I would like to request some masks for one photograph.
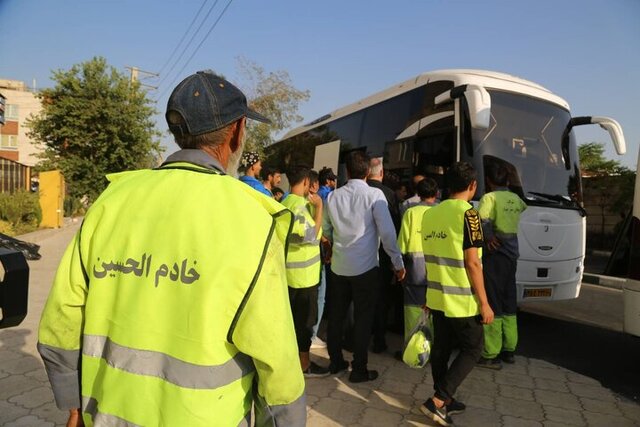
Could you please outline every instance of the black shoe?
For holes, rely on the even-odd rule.
[[[449,426],[453,424],[452,420],[448,415],[446,407],[437,408],[432,398],[430,398],[421,405],[420,409],[422,413],[423,413],[432,419],[437,423],[443,426]]]
[[[379,344],[374,344],[372,348],[372,352],[376,354],[378,354],[382,353],[388,349],[388,347],[386,343],[383,343]]]
[[[330,374],[329,369],[321,366],[311,361],[309,367],[303,372],[304,378],[314,378],[325,377]]]
[[[514,352],[510,351],[503,351],[500,355],[501,360],[506,363],[509,364],[514,364],[515,362]]]
[[[450,403],[446,405],[447,414],[450,415],[458,414],[464,412],[466,409],[466,405],[463,403],[456,400],[452,398]]]
[[[397,350],[399,351],[394,352],[394,358],[399,361],[403,362],[403,352],[401,350]]]
[[[353,383],[358,383],[363,382],[372,381],[378,378],[378,372],[374,370],[367,370],[363,372],[352,371],[349,377],[349,381]]]
[[[500,360],[496,358],[492,359],[488,359],[483,357],[482,356],[478,362],[477,361],[477,366],[480,367],[496,370],[498,370],[502,369],[502,364]]]
[[[329,366],[329,372],[332,374],[338,374],[339,372],[347,370],[349,367],[349,362],[342,360],[342,361],[336,364],[336,363],[331,362]]]

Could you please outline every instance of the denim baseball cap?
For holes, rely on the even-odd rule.
[[[175,134],[187,134],[195,136],[221,129],[244,117],[266,123],[270,123],[269,119],[249,108],[244,94],[235,86],[223,78],[210,71],[200,71],[184,79],[173,91],[168,100],[166,117],[169,128]],[[184,124],[170,123],[169,118],[169,111],[174,111],[180,114],[184,120]]]

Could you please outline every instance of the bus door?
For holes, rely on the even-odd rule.
[[[401,182],[408,182],[412,176],[413,166],[414,144],[415,140],[414,136],[409,138],[404,138],[391,141],[385,143],[384,148],[383,161],[385,170],[395,173],[400,181]]]
[[[313,169],[319,172],[321,170],[325,167],[330,168],[334,171],[338,170],[339,157],[340,153],[340,140],[336,140],[328,143],[318,145],[315,147],[314,164]]]
[[[443,190],[445,186],[444,179],[444,173],[449,166],[456,162],[457,156],[456,149],[457,145],[456,140],[456,128],[452,125],[451,127],[435,128],[425,128],[418,132],[414,140],[413,157],[413,174],[421,174],[427,177],[433,178],[438,184],[439,189]]]

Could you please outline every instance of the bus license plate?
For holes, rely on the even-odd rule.
[[[528,288],[524,289],[524,298],[548,298],[552,296],[552,288]]]

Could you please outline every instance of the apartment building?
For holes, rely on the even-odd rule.
[[[4,79],[0,79],[0,93],[5,98],[4,103],[4,125],[0,125],[0,157],[20,163],[27,166],[34,166],[39,160],[35,155],[42,150],[35,146],[32,141],[27,135],[28,129],[26,126],[27,119],[33,114],[37,114],[41,109],[41,104],[39,100],[32,89],[27,87],[26,83],[20,81]]]

